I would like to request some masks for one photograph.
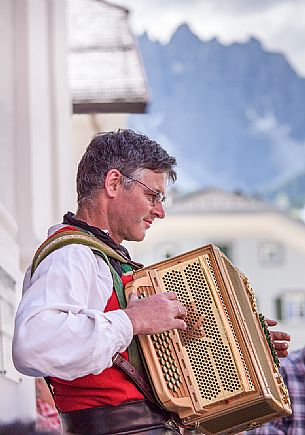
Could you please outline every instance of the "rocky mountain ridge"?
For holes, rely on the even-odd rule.
[[[179,159],[179,188],[186,191],[209,186],[219,187],[226,190],[241,190],[245,192],[265,194],[275,190],[299,174],[305,173],[305,78],[299,77],[282,54],[267,52],[256,38],[251,38],[245,43],[222,44],[215,39],[202,42],[186,24],[179,26],[168,43],[164,44],[150,40],[146,33],[137,39],[149,85],[151,100],[148,115],[130,115],[129,126],[156,139]]]

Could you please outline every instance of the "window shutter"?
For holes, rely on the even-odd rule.
[[[276,316],[277,320],[283,320],[283,303],[281,295],[280,297],[276,298],[275,302],[276,308]]]

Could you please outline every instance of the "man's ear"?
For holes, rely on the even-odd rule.
[[[121,173],[116,169],[112,169],[108,171],[108,172],[105,179],[105,183],[104,186],[107,193],[109,197],[115,197],[118,191],[118,189],[121,185],[121,180],[120,182],[121,177]]]

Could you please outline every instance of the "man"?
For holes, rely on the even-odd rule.
[[[287,385],[291,401],[292,409],[292,415],[284,418],[275,420],[259,428],[246,433],[252,435],[305,435],[305,347],[301,348],[301,349],[291,352],[287,358],[281,363],[281,371],[285,384]]]
[[[165,198],[167,183],[176,179],[175,160],[160,145],[144,136],[129,130],[99,134],[91,141],[79,165],[77,177],[78,209],[76,216],[69,212],[64,218],[63,224],[52,228],[48,234],[52,236],[39,250],[25,276],[23,297],[17,314],[13,348],[14,363],[19,371],[30,376],[48,376],[53,387],[55,403],[61,414],[64,427],[68,432],[94,435],[128,433],[162,434],[179,433],[169,414],[145,398],[139,388],[140,382],[135,382],[116,365],[118,352],[122,357],[122,365],[130,356],[138,365],[139,361],[136,349],[128,355],[125,351],[135,347],[131,342],[134,335],[153,334],[172,329],[186,329],[186,308],[178,301],[175,292],[162,294],[139,300],[133,294],[125,308],[122,300],[120,276],[129,268],[138,268],[136,264],[130,261],[127,251],[119,244],[124,240],[142,241],[154,220],[165,218],[163,203]],[[103,251],[81,244],[68,244],[70,240],[76,240],[73,231],[95,237],[107,247]],[[59,238],[62,248],[52,251],[52,244],[57,243]],[[285,344],[277,343],[278,351],[284,350]],[[275,338],[282,339],[280,332]]]

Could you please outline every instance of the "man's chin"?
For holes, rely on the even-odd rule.
[[[146,233],[146,231],[140,234],[130,236],[125,238],[126,241],[129,241],[140,242],[144,240]]]
[[[146,234],[145,233],[143,234],[139,234],[131,236],[128,236],[123,239],[127,241],[125,242],[142,242],[142,240],[144,240]]]

